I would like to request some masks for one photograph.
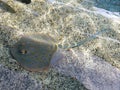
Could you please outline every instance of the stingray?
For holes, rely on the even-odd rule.
[[[10,49],[10,52],[12,56],[15,60],[17,60],[18,63],[26,69],[30,71],[41,71],[48,70],[48,69],[51,65],[55,65],[56,62],[63,57],[62,52],[61,54],[56,43],[55,42],[55,41],[50,35],[46,34],[38,34],[34,33],[32,34],[27,34],[22,36],[18,42],[13,45]]]
[[[64,56],[61,51],[61,50],[56,43],[55,39],[49,35],[47,34],[34,33],[30,34],[26,34],[21,37],[19,41],[12,46],[10,48],[10,53],[15,60],[22,66],[26,69],[30,71],[35,71],[39,72],[40,71],[44,71],[48,70],[50,66],[54,66],[55,65],[61,60],[65,57]],[[89,39],[87,38],[84,40],[80,42],[76,45],[70,46],[72,47],[62,48],[62,49],[66,50],[70,48],[74,48],[84,44],[84,43],[89,41],[97,37],[95,36],[102,32],[104,32],[107,30],[103,30],[99,32],[98,32],[95,34],[89,37]]]

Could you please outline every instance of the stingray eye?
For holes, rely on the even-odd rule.
[[[19,51],[21,54],[27,54],[27,50],[23,49]]]

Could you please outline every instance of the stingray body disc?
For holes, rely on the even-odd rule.
[[[10,48],[10,52],[11,54],[14,58],[15,59],[19,62],[18,63],[25,68],[30,71],[40,71],[46,69],[50,66],[50,62],[52,58],[52,57],[56,51],[57,50],[57,46],[54,42],[54,39],[48,35],[42,34],[28,34],[26,35],[25,35],[22,37],[21,38],[19,41]]]

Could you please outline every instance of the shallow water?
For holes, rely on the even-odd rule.
[[[119,87],[120,79],[120,14],[118,2],[116,7],[116,5],[109,6],[113,3],[111,1],[108,7],[107,4],[104,3],[105,6],[98,5],[94,0],[88,1],[90,0],[49,0],[46,2],[43,0],[32,0],[31,4],[26,5],[16,1],[6,2],[16,11],[15,15],[0,8],[0,63],[8,68],[12,70],[16,70],[20,73],[25,73],[27,72],[16,63],[15,59],[12,58],[9,53],[9,47],[18,41],[20,37],[26,33],[32,33],[30,32],[39,33],[48,33],[56,39],[57,43],[60,48],[75,47],[68,50],[63,49],[62,53],[66,56],[59,62],[57,66],[53,67],[54,70],[49,72],[49,74],[41,73],[34,73],[28,72],[31,77],[41,82],[47,82],[42,86],[47,85],[55,89],[59,86],[60,82],[56,83],[56,79],[59,81],[59,76],[61,79],[65,75],[72,77],[77,81],[81,82],[86,88],[93,90],[107,90],[105,89],[114,90],[120,90],[120,85]],[[66,82],[64,88],[70,90],[69,86]],[[55,77],[54,74],[57,70],[60,74],[64,74],[63,76],[55,74]],[[67,81],[66,77],[62,79],[62,85],[64,81]],[[103,3],[103,0],[99,0],[99,3]],[[106,0],[105,3],[112,0]],[[68,81],[71,83],[73,80]],[[71,85],[71,90],[73,89]],[[75,85],[72,86],[75,88]],[[51,83],[48,82],[53,82]]]

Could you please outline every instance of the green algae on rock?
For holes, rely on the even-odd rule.
[[[55,44],[55,40],[50,36],[46,34],[37,34],[33,33],[35,34],[27,34],[22,36],[18,42],[13,45],[10,49],[10,52],[14,59],[16,59],[20,65],[24,67],[26,69],[30,71],[41,71],[48,70],[48,69],[50,65],[54,65],[54,63],[55,63],[60,59],[62,54],[61,55],[57,55],[61,53],[58,53],[57,45]]]

